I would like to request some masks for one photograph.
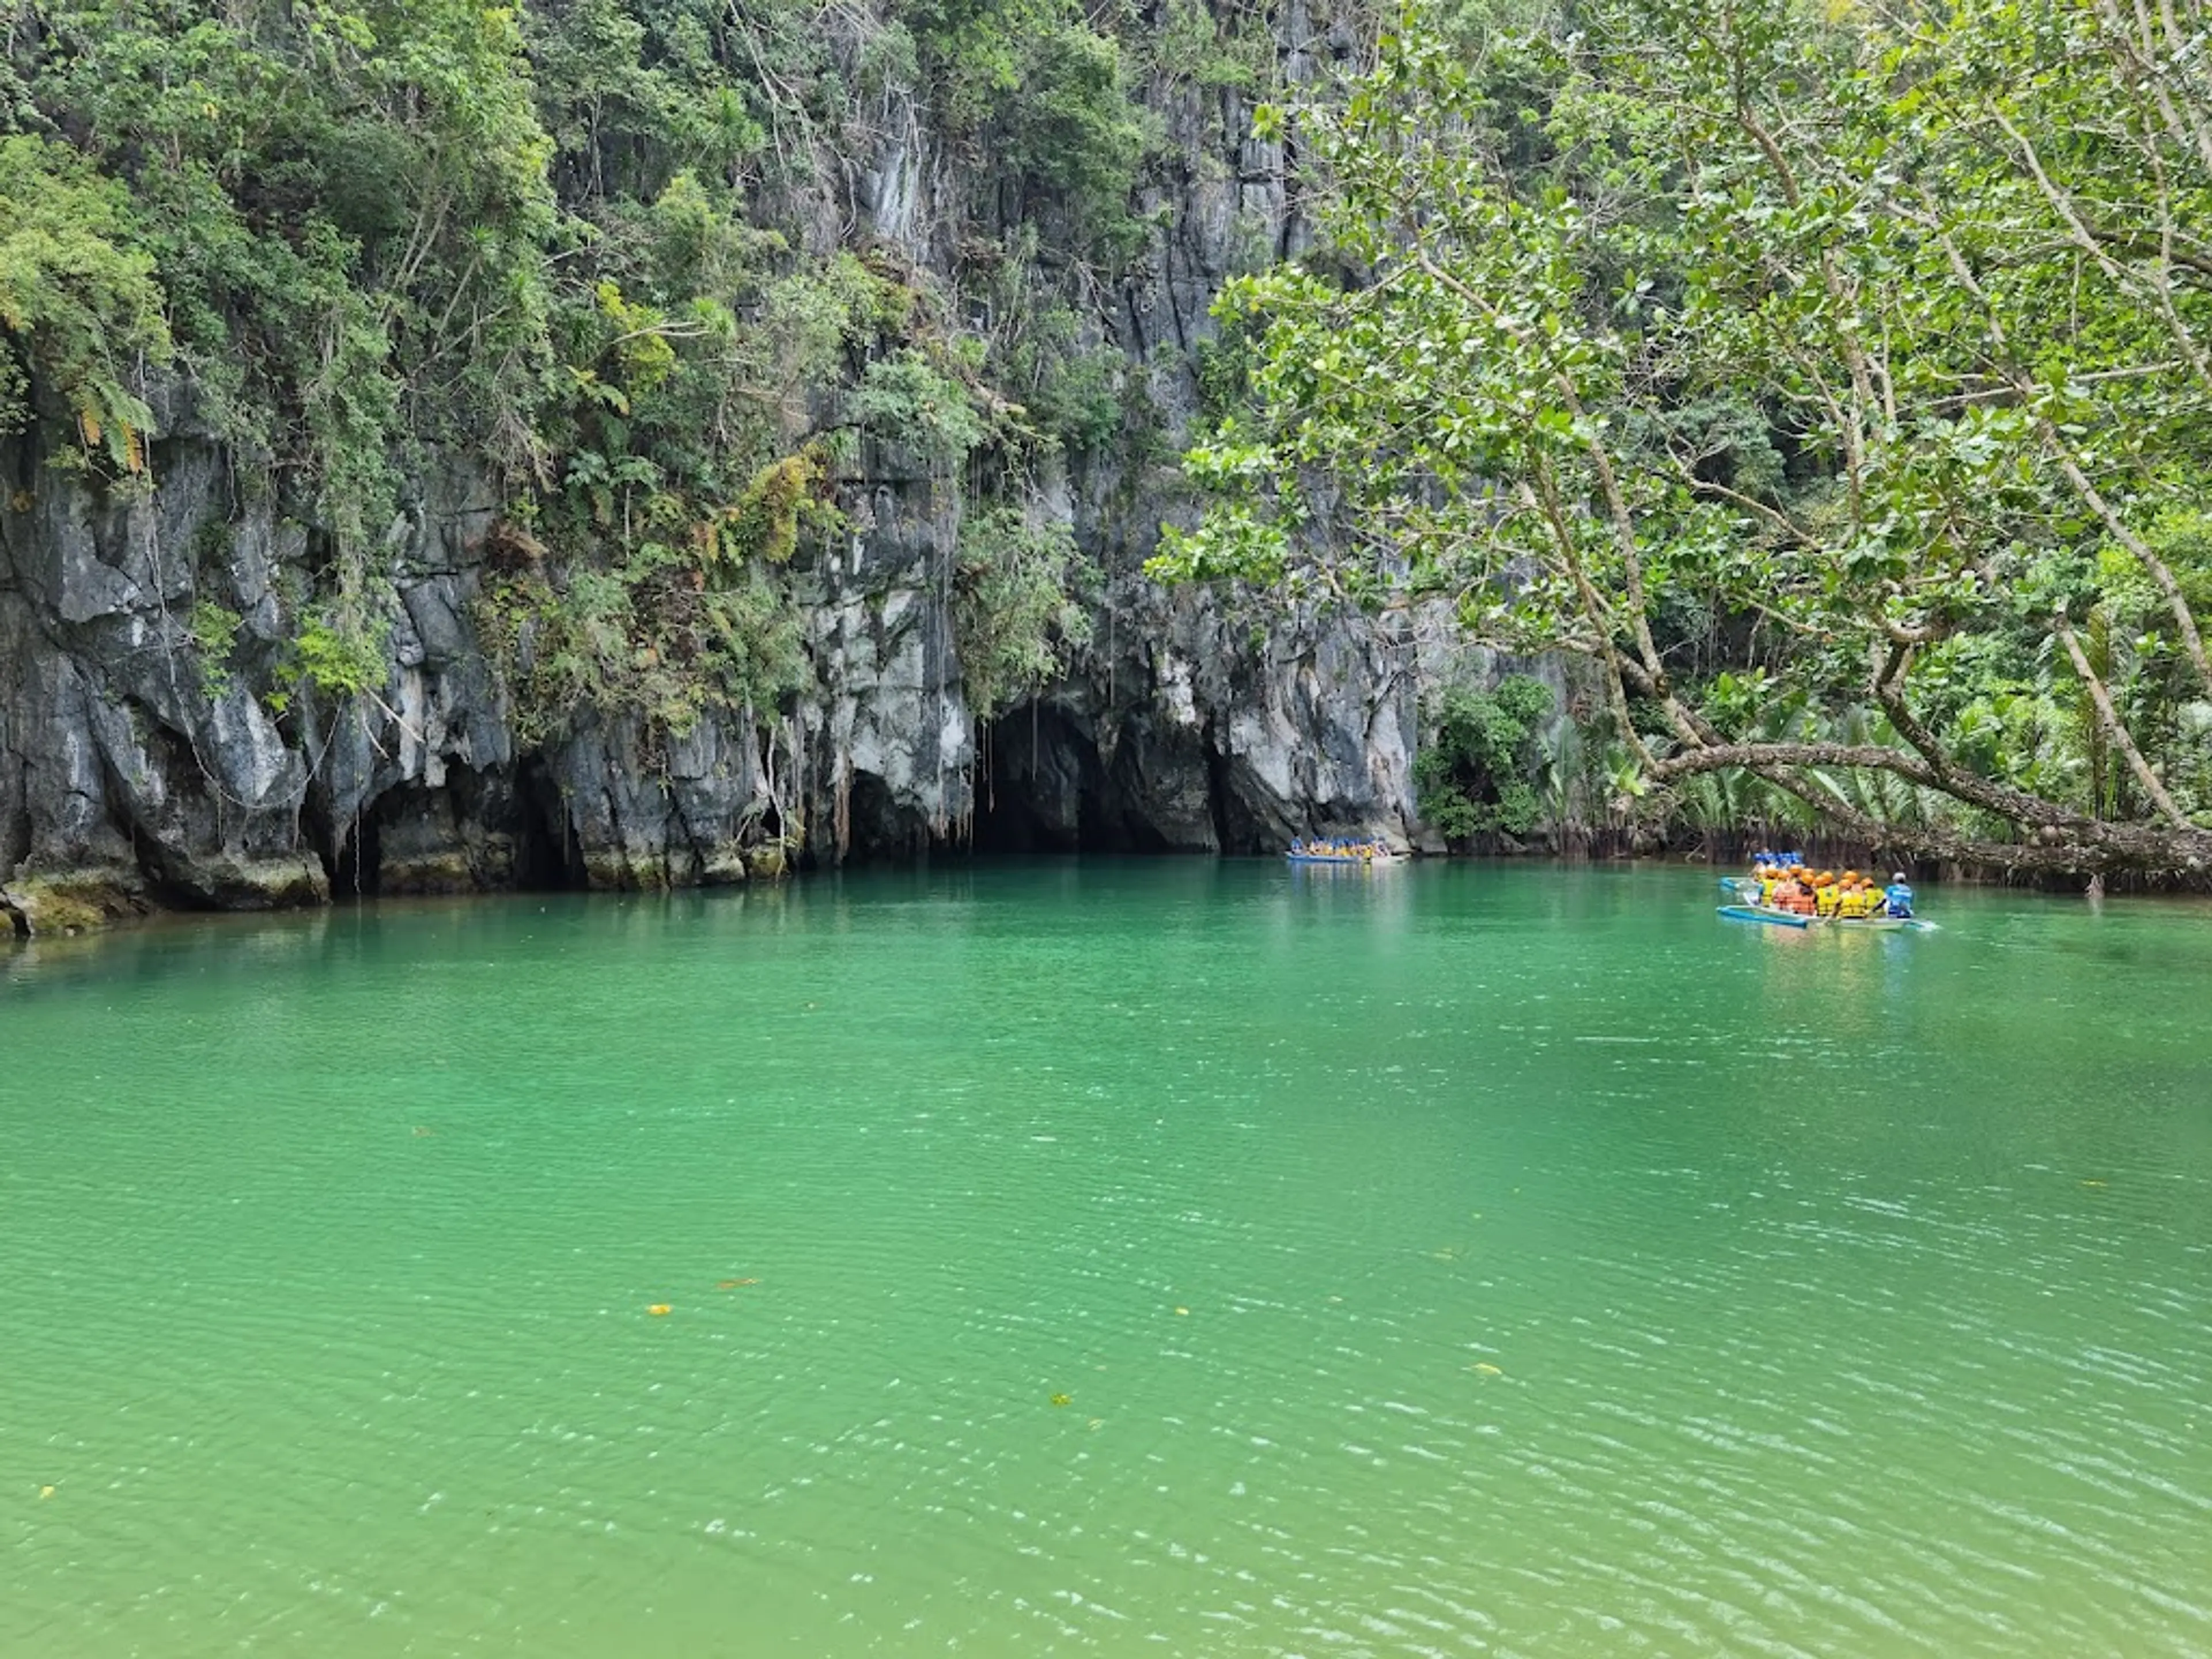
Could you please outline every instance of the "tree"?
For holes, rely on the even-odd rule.
[[[1445,592],[1474,636],[1516,650],[1565,650],[1594,663],[1614,729],[1657,799],[1711,772],[1747,772],[1869,842],[1984,863],[2043,869],[2203,869],[2212,854],[2198,729],[2212,685],[2197,612],[2212,588],[2192,509],[2212,469],[2212,244],[2197,240],[2212,202],[2212,96],[2185,61],[2206,7],[2123,12],[2112,0],[2027,0],[1945,11],[1819,12],[1790,0],[1598,0],[1584,24],[1449,41],[1415,12],[1345,95],[1273,113],[1316,156],[1327,254],[1231,286],[1222,313],[1263,330],[1253,393],[1190,458],[1217,499],[1196,532],[1170,538],[1155,568],[1167,576],[1255,578],[1375,605]],[[1794,701],[1800,714],[1783,735],[1747,686]],[[2117,652],[2112,624],[2126,612],[2146,624]]]

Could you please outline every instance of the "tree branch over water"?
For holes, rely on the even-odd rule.
[[[2212,309],[2181,228],[2212,218],[2212,107],[2157,34],[2130,34],[2115,12],[2051,1],[1947,16],[1827,15],[1784,0],[1600,0],[1570,33],[1410,14],[1366,75],[1267,118],[1311,155],[1324,252],[1231,286],[1218,309],[1260,343],[1249,395],[1188,458],[1215,504],[1197,532],[1170,538],[1155,569],[1172,578],[1243,577],[1384,603],[1406,592],[1450,594],[1470,639],[1514,651],[1583,653],[1606,686],[1607,767],[1665,798],[1692,780],[1737,774],[1866,839],[2027,869],[2212,868],[2212,672],[2197,617],[2212,596],[2212,380],[2203,348]],[[1346,562],[1349,526],[1388,527],[1398,557]],[[2212,23],[2206,0],[2177,0],[2181,41]]]

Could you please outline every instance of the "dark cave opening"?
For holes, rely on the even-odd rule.
[[[308,842],[323,870],[331,902],[344,903],[376,896],[380,894],[380,837],[375,805],[343,819],[335,819],[319,791],[311,791],[303,809]]]
[[[938,842],[929,820],[917,811],[900,804],[888,781],[871,772],[856,772],[853,776],[844,805],[846,855],[841,861],[848,865],[902,865],[928,859]]]
[[[380,823],[374,811],[368,811],[336,826],[335,834],[318,836],[318,848],[334,903],[376,897],[380,890],[381,848]]]
[[[550,891],[581,890],[588,884],[580,847],[572,830],[568,805],[544,760],[534,757],[524,762],[516,776],[514,836],[514,872],[516,886],[527,890]]]
[[[971,847],[978,854],[1164,854],[1176,850],[1141,805],[1133,779],[1123,775],[1127,750],[1111,766],[1102,760],[1097,738],[1086,722],[1049,703],[1030,703],[1008,710],[986,727],[981,765],[975,782]]]

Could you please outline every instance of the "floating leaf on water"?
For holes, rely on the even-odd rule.
[[[1176,1316],[1188,1316],[1189,1313],[1188,1307],[1178,1306],[1174,1310]]]
[[[757,1279],[748,1278],[726,1279],[718,1282],[715,1288],[723,1291],[755,1285],[759,1282]]]
[[[1469,1369],[1480,1373],[1494,1376],[1503,1374],[1501,1368],[1486,1362],[1478,1362]]]
[[[648,1304],[647,1310],[649,1315],[658,1316],[668,1315],[672,1310],[672,1304]]]
[[[1066,1407],[1072,1403],[1072,1395],[1066,1393],[1056,1393],[1050,1396],[1049,1403],[1055,1407]]]
[[[40,1497],[41,1500],[52,1498],[55,1493],[57,1490],[55,1486],[49,1484],[41,1486],[40,1492]]]

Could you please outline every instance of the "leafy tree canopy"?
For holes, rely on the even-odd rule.
[[[1516,650],[1568,651],[1591,663],[1632,786],[1662,805],[1711,778],[1749,778],[1869,842],[2014,866],[2201,868],[2212,855],[2212,671],[2197,617],[2212,591],[2201,503],[2212,466],[2212,98],[2191,55],[2211,15],[2191,0],[2154,9],[2095,0],[1817,8],[1789,0],[1597,0],[1534,19],[1411,9],[1355,84],[1268,115],[1313,156],[1325,235],[1320,253],[1231,287],[1219,313],[1255,343],[1249,393],[1188,458],[1215,502],[1195,532],[1172,538],[1155,568],[1174,578],[1237,577],[1381,605],[1444,595],[1474,636]]]

